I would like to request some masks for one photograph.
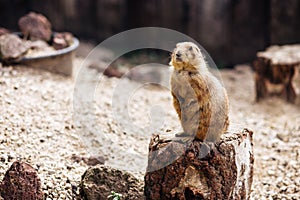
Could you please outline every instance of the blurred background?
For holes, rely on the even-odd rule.
[[[96,44],[117,33],[133,28],[149,26],[163,27],[173,29],[188,35],[198,41],[210,54],[219,67],[229,67],[239,63],[243,63],[252,62],[257,51],[262,50],[273,44],[288,44],[300,42],[300,0],[181,0],[148,0],[146,1],[136,0],[44,0],[0,0],[0,26],[12,30],[18,30],[18,19],[29,12],[34,11],[44,15],[51,21],[54,31],[67,31],[71,32],[82,40],[92,41]]]

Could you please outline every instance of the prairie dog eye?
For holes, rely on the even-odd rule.
[[[193,50],[193,47],[191,45],[188,50],[191,51]]]

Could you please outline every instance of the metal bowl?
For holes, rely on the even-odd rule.
[[[19,60],[18,61],[19,64],[25,65],[29,67],[45,69],[46,70],[56,73],[65,74],[63,75],[71,76],[73,72],[73,68],[74,52],[77,48],[79,45],[79,40],[75,37],[73,37],[73,43],[69,47],[51,52],[48,53],[50,54],[37,56],[24,57]],[[20,32],[15,34],[17,34],[21,36]]]

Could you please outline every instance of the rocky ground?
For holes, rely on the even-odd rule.
[[[259,103],[254,103],[254,83],[252,78],[253,74],[249,69],[242,66],[233,71],[229,70],[222,72],[222,76],[230,97],[231,107],[231,117],[232,123],[241,126],[251,128],[254,132],[254,151],[255,157],[254,180],[252,187],[251,199],[300,199],[300,180],[299,176],[300,170],[300,109],[299,105],[291,105],[280,99],[275,98],[271,98]]]
[[[15,159],[20,159],[29,163],[37,169],[43,184],[43,189],[48,199],[71,199],[76,197],[78,193],[78,185],[82,175],[89,166],[83,161],[74,160],[74,155],[78,157],[103,156],[107,165],[132,172],[138,177],[142,179],[146,168],[147,160],[148,142],[151,134],[157,132],[172,134],[181,129],[175,112],[172,107],[170,92],[165,88],[131,81],[126,78],[119,79],[103,77],[94,70],[79,70],[73,78],[52,74],[48,72],[15,66],[15,67],[0,67],[0,180]],[[254,131],[255,171],[251,199],[300,199],[300,106],[288,104],[281,99],[271,98],[259,103],[254,103],[254,89],[253,74],[249,66],[238,66],[233,70],[222,70],[221,74],[229,95],[231,107],[230,116],[232,125],[230,130],[238,130],[246,127]],[[75,59],[77,68],[81,66],[82,59]],[[163,81],[165,77],[158,79]]]

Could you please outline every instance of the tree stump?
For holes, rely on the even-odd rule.
[[[283,46],[272,46],[266,49],[266,51],[260,52],[257,53],[256,58],[253,64],[255,72],[256,101],[259,101],[264,98],[274,95],[279,96],[287,100],[288,102],[295,103],[297,95],[295,89],[300,86],[296,86],[296,81],[294,81],[299,70],[300,64],[300,45],[287,45]]]
[[[147,172],[145,176],[145,185],[144,192],[147,200],[154,200],[158,199],[163,200],[167,199],[182,200],[199,199],[203,200],[222,199],[249,199],[253,177],[253,164],[254,162],[252,138],[253,133],[245,128],[241,133],[228,133],[224,134],[219,142],[215,143],[205,143],[198,141],[194,141],[188,144],[182,143],[178,141],[162,140],[158,134],[152,137],[149,147],[149,151]]]

